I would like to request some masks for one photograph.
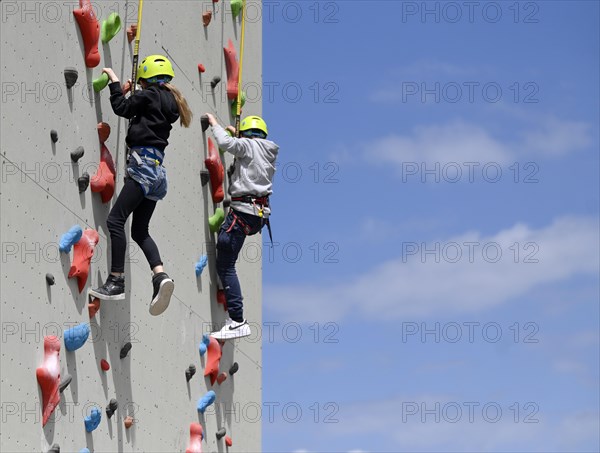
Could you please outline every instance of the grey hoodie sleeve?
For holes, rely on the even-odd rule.
[[[219,148],[234,155],[235,157],[242,158],[247,156],[251,156],[252,151],[246,140],[243,140],[229,136],[223,127],[217,124],[212,129],[215,139]]]

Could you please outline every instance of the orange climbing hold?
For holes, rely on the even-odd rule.
[[[229,100],[233,100],[237,99],[238,92],[239,72],[239,66],[236,57],[236,51],[232,42],[230,38],[228,41],[228,47],[224,49],[224,53],[226,65],[227,79],[227,96]]]
[[[96,174],[91,179],[90,183],[92,192],[100,193],[101,195],[102,202],[106,203],[111,200],[114,194],[116,176],[116,172],[112,156],[105,143],[109,136],[111,131],[110,126],[106,123],[99,123],[97,126],[98,134],[101,145],[101,157],[99,166]]]
[[[203,431],[202,426],[198,423],[190,423],[190,440],[188,448],[186,449],[186,453],[202,453],[202,443],[201,445],[203,435]]]
[[[227,378],[227,373],[223,372],[222,372],[218,374],[217,378],[217,382],[220,386]]]
[[[210,11],[208,11],[203,13],[202,18],[204,27],[206,27],[210,24],[212,17],[212,12]]]
[[[208,138],[208,157],[205,161],[205,164],[209,172],[212,191],[212,198],[214,203],[220,203],[224,198],[223,184],[224,176],[224,168],[219,153],[210,138]]]
[[[36,369],[37,380],[42,392],[42,425],[45,426],[50,416],[60,401],[60,393],[59,389],[60,381],[60,364],[59,360],[60,342],[58,336],[46,336],[44,339],[44,361],[42,365]]]
[[[99,235],[94,229],[86,229],[83,233],[81,238],[74,246],[74,254],[72,264],[68,276],[70,278],[77,277],[79,292],[81,293],[87,281],[88,277],[90,262],[94,252],[95,247],[99,240]]]
[[[96,67],[100,62],[100,55],[98,49],[98,42],[100,34],[100,26],[95,14],[90,0],[79,0],[80,9],[73,9],[73,14],[80,29],[84,44],[85,60],[86,67],[91,68]]]
[[[217,302],[218,304],[222,304],[223,306],[224,311],[228,311],[227,303],[226,298],[225,291],[221,289],[220,288],[217,292]]]
[[[128,429],[133,425],[134,421],[134,420],[131,416],[127,416],[124,420],[124,424],[126,429]]]
[[[99,298],[93,298],[91,302],[88,303],[88,307],[89,317],[93,318],[98,311],[99,311],[101,302]]]
[[[209,343],[207,349],[207,361],[204,376],[210,376],[211,385],[215,385],[214,384],[217,379],[217,376],[219,372],[220,361],[222,353],[221,346],[218,341],[213,337],[209,337]]]
[[[137,24],[133,24],[129,26],[126,32],[128,41],[130,43],[134,40],[137,32]]]

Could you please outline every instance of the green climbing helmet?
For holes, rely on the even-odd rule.
[[[243,119],[240,125],[240,132],[255,130],[261,131],[265,134],[265,139],[268,134],[268,130],[265,121],[261,117],[257,116],[248,116]]]
[[[175,75],[170,61],[165,57],[161,55],[150,55],[143,59],[138,67],[137,78],[136,82],[139,82],[140,79],[144,79],[151,83],[162,82],[169,82]]]

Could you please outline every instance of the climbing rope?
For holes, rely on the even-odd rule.
[[[245,27],[245,12],[246,0],[243,0],[241,12],[241,29],[240,50],[240,54],[238,74],[238,80],[237,101],[236,110],[235,127],[238,138],[240,137],[240,119],[241,115],[242,83],[242,73],[243,63],[244,49]]]
[[[136,89],[136,84],[138,63],[139,55],[139,45],[140,41],[142,20],[143,0],[139,0],[138,7],[137,29],[134,44],[133,64],[132,73],[131,93],[133,94]]]

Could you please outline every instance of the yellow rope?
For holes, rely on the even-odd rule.
[[[245,26],[245,6],[246,0],[243,0],[241,12],[241,29],[240,52],[239,66],[238,77],[238,90],[237,94],[236,117],[236,124],[235,126],[238,137],[240,136],[240,130],[239,132],[240,124],[241,108],[242,88],[242,72],[243,64],[244,48]]]
[[[134,53],[132,75],[132,85],[131,90],[132,94],[135,91],[136,87],[137,70],[139,54],[139,46],[141,33],[142,19],[143,0],[139,0],[138,11],[137,27],[134,45]]]

